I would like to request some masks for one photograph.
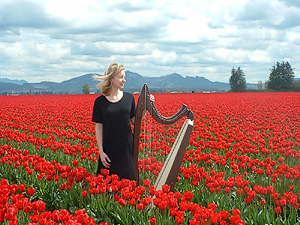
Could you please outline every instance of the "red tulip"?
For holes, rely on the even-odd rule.
[[[35,188],[31,187],[29,187],[28,189],[27,187],[27,192],[29,195],[33,195],[35,192],[36,191]]]

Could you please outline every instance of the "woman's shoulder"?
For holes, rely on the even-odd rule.
[[[133,94],[129,92],[125,92],[124,90],[123,95],[124,97],[128,99],[130,99],[134,98]]]
[[[105,96],[101,94],[101,95],[96,98],[95,101],[95,102],[99,103],[103,101],[105,97]]]

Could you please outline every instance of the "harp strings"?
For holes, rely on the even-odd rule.
[[[141,185],[144,179],[151,180],[151,184],[154,185],[156,179],[164,163],[171,148],[172,144],[167,134],[169,133],[169,127],[175,125],[165,125],[158,123],[152,116],[154,111],[151,106],[149,109],[145,111],[145,115],[141,122],[140,139],[140,145],[141,143],[139,154],[139,174],[140,183]],[[146,94],[145,96],[144,103],[150,100],[149,94]]]
[[[146,126],[145,125],[146,131],[145,130],[146,135],[145,142],[144,155],[143,153],[144,161],[144,168],[145,168],[143,180],[144,179],[152,180],[153,179],[151,175],[151,153],[153,145],[152,135],[153,129],[153,124],[152,111],[151,113],[152,108],[150,108],[150,112],[146,110],[145,120]],[[149,101],[149,96],[150,95],[145,95],[145,98],[148,98],[144,100]],[[154,181],[150,182],[153,183]]]
[[[147,110],[145,111],[145,115],[142,121],[141,137],[141,150],[139,153],[139,174],[141,182],[145,179],[151,180],[151,184],[154,184],[156,176],[153,175],[153,164],[155,161],[153,157],[155,149],[155,141],[153,137],[155,137],[155,130],[154,126],[155,126],[154,120],[152,116],[152,108],[150,107],[149,111]],[[145,97],[144,102],[149,101],[150,96],[146,94]]]
[[[148,114],[149,114],[146,109],[145,111],[141,122],[142,127],[140,132],[141,132],[140,136],[141,138],[140,143],[141,141],[141,147],[139,153],[139,177],[141,182],[144,180],[142,179],[147,179],[148,164],[147,162],[148,154],[148,150],[147,150],[149,143],[149,134],[148,130],[149,130]],[[145,106],[146,104],[147,96],[145,93],[144,100]]]

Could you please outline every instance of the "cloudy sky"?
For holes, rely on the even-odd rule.
[[[178,73],[184,76],[202,76],[212,81],[229,82],[230,73],[232,68],[241,67],[245,74],[247,82],[255,83],[259,80],[265,81],[269,76],[271,67],[277,62],[287,61],[293,66],[296,78],[300,76],[300,0],[292,0],[167,0],[62,0],[0,0],[0,78],[23,79],[29,82],[52,81],[58,82],[89,73],[103,73],[109,64],[116,62],[122,63],[126,70],[138,73],[144,76],[160,76],[174,73]]]

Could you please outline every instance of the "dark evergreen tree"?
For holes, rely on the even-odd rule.
[[[230,80],[229,80],[230,82],[231,90],[235,92],[242,92],[246,90],[246,81],[245,76],[242,70],[239,66],[237,70],[233,68],[232,68]]]
[[[276,64],[276,68],[274,65],[273,68],[272,67],[271,72],[269,78],[268,88],[274,90],[292,90],[293,88],[294,78],[294,74],[293,69],[289,63],[284,61],[281,63],[277,62]]]

